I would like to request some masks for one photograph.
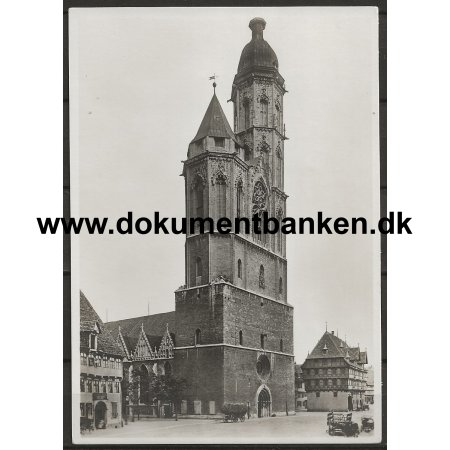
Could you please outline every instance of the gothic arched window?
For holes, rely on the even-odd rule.
[[[279,143],[276,152],[277,157],[276,160],[276,183],[277,185],[281,190],[282,186],[282,169],[283,165],[281,149],[280,145]]]
[[[220,172],[215,181],[216,186],[217,198],[217,210],[218,218],[226,217],[226,177],[222,174]]]
[[[196,329],[195,334],[194,341],[194,345],[200,345],[201,343],[201,331],[200,329]]]
[[[276,107],[276,117],[277,127],[281,134],[282,126],[282,120],[281,111],[281,107],[277,102]]]
[[[242,279],[242,263],[241,259],[238,259],[237,270],[238,268],[238,278]]]
[[[281,276],[279,279],[279,293],[282,294],[283,292],[283,281]]]
[[[253,204],[252,209],[252,215],[258,215],[261,219],[267,208],[267,191],[263,182],[261,181],[257,181],[254,188],[252,200]],[[259,232],[258,234],[254,228],[253,237],[256,241],[261,242],[265,244],[267,238],[266,234],[262,233],[262,223],[260,220],[259,227]]]
[[[244,159],[245,161],[249,161],[250,159],[251,154],[250,149],[248,145],[244,145]]]
[[[172,369],[171,365],[169,361],[166,361],[164,364],[164,371],[165,375],[171,375],[172,373]]]
[[[196,258],[195,269],[196,283],[197,285],[202,283],[203,271],[202,265],[202,261],[200,257],[198,257]]]
[[[283,339],[280,339],[280,352],[281,352],[285,351],[283,349]]]
[[[259,287],[263,289],[265,288],[265,281],[264,266],[262,265],[260,266],[259,275]]]
[[[267,202],[267,191],[265,186],[262,181],[257,181],[254,188],[252,200],[253,204],[252,211],[252,215],[261,215],[266,210]]]
[[[268,125],[268,101],[265,99],[261,99],[260,103],[261,107],[261,126],[267,127]]]
[[[193,200],[193,216],[196,217],[203,218],[204,214],[204,186],[203,182],[199,176],[197,178],[194,185]]]
[[[244,128],[246,129],[250,128],[250,103],[248,99],[246,98],[243,103],[244,113]]]
[[[277,213],[276,217],[278,221],[280,226],[276,236],[277,246],[277,250],[281,255],[283,248],[282,250],[283,239],[283,235],[281,229],[282,224],[283,214],[281,210],[280,209]]]
[[[243,189],[242,182],[240,179],[237,185],[236,196],[236,215],[238,218],[243,216]]]
[[[241,329],[239,332],[239,345],[241,345],[242,347],[243,343],[243,333]]]

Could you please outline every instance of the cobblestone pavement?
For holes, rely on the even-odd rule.
[[[148,443],[255,443],[261,442],[272,443],[334,442],[350,444],[376,442],[380,440],[381,424],[375,423],[375,430],[368,433],[362,432],[358,438],[348,437],[329,436],[326,431],[326,412],[301,412],[291,416],[281,416],[270,418],[252,418],[242,423],[224,423],[220,420],[202,419],[180,419],[176,421],[172,419],[149,419],[131,422],[118,429],[97,430],[83,435],[75,442],[90,443]],[[372,416],[372,412],[353,412],[353,420],[361,426],[361,415]]]

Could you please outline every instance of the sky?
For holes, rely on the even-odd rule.
[[[232,119],[231,87],[242,49],[252,37],[248,24],[253,17],[263,17],[267,23],[264,36],[278,56],[279,70],[286,81],[287,93],[284,98],[284,117],[288,139],[285,143],[285,190],[288,195],[286,215],[293,217],[316,217],[318,210],[331,217],[366,217],[369,223],[374,223],[379,214],[377,9],[373,8],[272,8],[105,8],[71,9],[69,31],[70,58],[71,192],[72,216],[108,217],[114,220],[132,210],[135,217],[152,217],[155,210],[167,217],[184,217],[184,179],[180,176],[188,145],[196,133],[213,93],[209,76],[218,74],[216,93],[230,123]],[[288,278],[287,283],[288,302],[294,306],[294,345],[296,361],[302,363],[328,326],[351,344],[368,350],[369,363],[377,363],[380,357],[380,261],[378,236],[296,235],[287,237]],[[174,310],[174,291],[184,283],[184,235],[92,235],[82,234],[76,244],[79,259],[72,267],[79,285],[103,320],[114,320]]]

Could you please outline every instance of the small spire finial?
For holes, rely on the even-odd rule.
[[[212,84],[214,91],[214,96],[215,94],[215,89],[217,85],[216,81],[215,81],[217,77],[219,76],[214,73],[212,77],[211,75],[209,78],[209,80],[214,80],[213,84]]]
[[[327,321],[325,322],[326,324],[326,332],[327,330]]]
[[[263,32],[265,28],[266,24],[266,21],[262,18],[258,17],[256,17],[251,20],[248,27],[252,30],[252,38],[255,39],[262,39],[263,37]]]

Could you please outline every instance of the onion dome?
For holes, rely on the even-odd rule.
[[[260,18],[254,18],[249,22],[249,27],[252,31],[252,39],[244,48],[242,52],[238,67],[238,74],[254,68],[262,67],[266,68],[270,68],[278,70],[278,60],[274,51],[263,37],[263,30],[265,29],[266,23],[264,19]]]

